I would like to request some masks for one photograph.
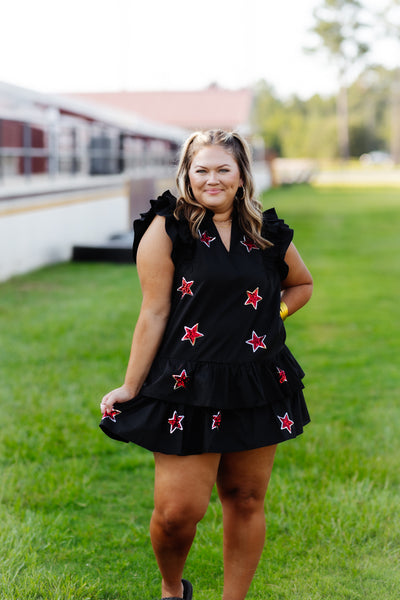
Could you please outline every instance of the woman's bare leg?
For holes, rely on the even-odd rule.
[[[202,518],[207,510],[213,486],[216,480],[220,458],[220,454],[206,454],[186,456],[167,455],[155,452],[155,505],[150,526],[150,531],[153,548],[162,577],[162,597],[182,597],[182,587],[181,580],[186,559],[194,538],[197,524]]]
[[[217,480],[218,491],[223,509],[224,539],[224,587],[223,600],[244,600],[254,575],[264,546],[265,536],[265,522],[264,501],[272,470],[276,446],[270,446],[248,451],[224,454],[221,458]]]

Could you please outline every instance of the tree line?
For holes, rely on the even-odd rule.
[[[400,0],[385,0],[379,13],[371,13],[360,0],[324,0],[314,12],[314,25],[312,29],[316,43],[314,47],[305,49],[310,52],[324,52],[335,66],[337,75],[337,94],[330,97],[315,95],[305,101],[294,95],[286,100],[280,99],[267,81],[257,83],[253,111],[253,125],[263,138],[267,148],[278,155],[290,157],[335,158],[347,159],[377,150],[388,151],[395,163],[400,163],[400,68],[390,69],[374,64],[368,64],[367,58],[373,42],[368,43],[368,39],[375,40],[379,37],[389,37],[400,42]],[[348,82],[358,65],[359,74],[352,82]]]

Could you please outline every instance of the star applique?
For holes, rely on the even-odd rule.
[[[289,417],[287,411],[284,416],[284,417],[277,416],[281,423],[281,430],[282,430],[286,429],[289,433],[293,433],[291,432],[291,428],[294,423]]]
[[[281,384],[287,382],[286,372],[278,367],[276,367],[279,375],[279,383]]]
[[[215,240],[217,238],[209,236],[209,235],[206,230],[202,233],[203,232],[199,231],[200,239],[200,241],[204,243],[209,249],[210,247],[211,242]]]
[[[184,415],[178,415],[176,410],[175,410],[172,417],[168,420],[169,425],[170,423],[170,434],[171,434],[176,430],[183,430],[182,420],[184,419]]]
[[[177,288],[177,291],[180,291],[182,294],[182,299],[185,295],[189,295],[193,296],[193,291],[192,293],[191,287],[194,282],[195,281],[187,281],[183,276],[182,278],[182,282],[181,286]]]
[[[213,421],[212,424],[212,430],[216,429],[220,429],[221,425],[221,415],[219,410],[217,414],[212,416]]]
[[[172,376],[175,380],[174,390],[181,388],[185,389],[189,378],[187,375],[186,370],[182,370],[182,372],[178,375],[172,375]]]
[[[112,409],[112,411],[108,413],[104,413],[102,416],[102,420],[108,418],[115,423],[116,423],[116,416],[122,412],[118,410]]]
[[[258,302],[262,300],[262,297],[258,295],[259,290],[258,286],[253,292],[248,291],[246,292],[248,296],[248,297],[244,304],[247,305],[252,305],[256,310]]]
[[[254,352],[258,349],[266,349],[266,347],[264,343],[264,340],[266,336],[266,334],[258,337],[254,330],[252,333],[252,339],[246,341],[246,343],[252,346]]]
[[[246,248],[248,253],[255,249],[255,250],[259,250],[259,247],[249,238],[245,236],[244,236],[242,241],[240,243],[244,245]]]
[[[181,341],[189,340],[191,342],[192,346],[194,346],[197,338],[202,337],[205,335],[197,331],[198,326],[197,322],[192,328],[185,326],[184,327],[186,333],[185,334],[181,339]]]

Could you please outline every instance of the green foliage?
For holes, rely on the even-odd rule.
[[[338,157],[336,109],[336,97],[324,97],[315,95],[305,101],[295,97],[284,100],[278,98],[271,87],[261,81],[256,88],[256,97],[253,110],[253,125],[263,138],[267,147],[275,150],[279,155],[287,157],[304,157],[319,159]],[[364,153],[379,149],[389,151],[394,133],[392,108],[394,92],[398,89],[398,71],[378,66],[370,66],[363,71],[348,89],[350,156],[357,157]]]
[[[362,72],[349,89],[349,104],[351,135],[350,136],[352,155],[356,156],[368,151],[380,149],[387,150],[391,147],[393,129],[393,115],[392,111],[393,95],[398,86],[397,80],[398,76],[397,70],[389,70],[379,66],[369,66]],[[400,119],[400,113],[397,118]]]
[[[390,70],[378,65],[366,65],[366,59],[369,49],[366,39],[389,38],[400,41],[399,0],[393,0],[373,10],[358,0],[321,0],[321,4],[314,10],[314,24],[310,31],[316,39],[314,47],[304,49],[308,52],[325,52],[330,60],[336,65],[338,77],[338,92],[335,97],[328,98],[314,97],[303,101],[295,97],[288,99],[279,99],[272,88],[266,82],[260,82],[256,89],[256,97],[253,120],[255,129],[263,136],[266,146],[284,157],[335,158],[340,154],[343,158],[359,156],[364,153],[379,149],[390,150],[395,162],[400,162],[400,100],[399,91],[400,73],[398,69]],[[397,114],[393,107],[397,106]]]
[[[295,242],[315,278],[315,293],[309,305],[287,321],[288,343],[306,371],[306,395],[313,420],[301,438],[280,446],[267,499],[267,543],[248,600],[397,600],[399,587],[400,411],[397,401],[400,373],[396,363],[400,325],[397,315],[400,243],[398,189],[331,189],[302,186],[269,191],[263,199],[295,228]],[[98,428],[100,399],[107,390],[121,383],[141,296],[134,266],[72,263],[47,268],[0,285],[0,361],[2,424],[0,431],[0,597],[4,600],[151,600],[159,599],[159,576],[149,541],[148,525],[152,510],[153,462],[151,454],[135,446],[111,441]],[[222,588],[222,514],[215,492],[188,560],[186,574],[194,583],[196,600],[219,600]]]
[[[369,50],[369,46],[363,38],[363,31],[368,25],[362,22],[363,5],[358,0],[326,0],[313,11],[315,22],[311,30],[318,39],[318,45],[311,50],[315,51],[324,50],[337,68],[339,90],[337,100],[338,141],[340,157],[347,160],[350,156],[347,86],[347,76],[350,71]]]
[[[335,99],[325,100],[319,96],[314,96],[307,101],[303,101],[296,97],[283,101],[276,96],[272,88],[264,82],[259,82],[256,91],[256,97],[253,109],[253,123],[255,128],[263,138],[266,147],[274,151],[279,155],[290,157],[330,158],[337,155]]]
[[[263,138],[267,148],[274,151],[278,154],[282,154],[282,144],[281,139],[285,121],[285,114],[283,104],[275,94],[274,89],[264,81],[260,81],[256,88],[256,96],[252,116],[252,120],[255,127],[258,132]]]

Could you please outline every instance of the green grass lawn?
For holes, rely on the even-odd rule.
[[[312,419],[303,436],[279,447],[266,505],[267,544],[248,598],[252,600],[398,600],[400,587],[400,372],[399,368],[400,192],[394,189],[318,188],[299,186],[269,191],[265,196],[265,206],[273,206],[295,229],[295,242],[315,278],[315,293],[309,305],[287,321],[288,344],[306,371],[306,395]],[[5,600],[155,600],[159,598],[159,577],[150,544],[148,525],[152,510],[153,456],[140,448],[111,441],[98,429],[100,397],[111,388],[121,384],[141,297],[135,267],[104,264],[66,264],[47,268],[0,285],[0,373],[1,377],[0,484],[0,599]],[[195,600],[220,600],[222,587],[222,530],[220,505],[214,494],[188,560],[186,573],[195,586]]]

